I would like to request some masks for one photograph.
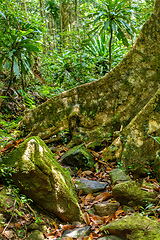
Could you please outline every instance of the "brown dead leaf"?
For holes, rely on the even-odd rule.
[[[88,200],[93,200],[95,198],[90,192],[86,197],[85,199]]]
[[[99,201],[100,202],[101,202],[111,197],[112,195],[108,192],[104,192],[100,194],[95,198],[95,202]]]
[[[156,188],[155,190],[158,191],[160,191],[160,185],[158,183],[154,182],[153,183]]]
[[[17,228],[20,228],[21,226],[21,224],[19,223],[15,223],[15,227]]]
[[[86,240],[90,240],[92,239],[88,236],[87,236],[83,239]]]
[[[78,196],[81,196],[83,191],[81,190],[83,189],[81,189],[78,194]]]
[[[120,216],[123,212],[124,215],[124,211],[121,209],[120,209],[116,211],[115,214],[115,218],[119,218],[120,217],[119,214]]]
[[[73,238],[71,237],[63,237],[63,240],[73,240]]]
[[[109,224],[108,223],[115,220],[115,214],[114,213],[109,216],[104,218],[105,222],[105,224]]]
[[[83,216],[84,220],[87,225],[90,225],[90,221],[89,214],[86,212],[84,212]]]
[[[85,175],[91,175],[93,172],[89,170],[85,170],[87,171],[83,171],[82,173],[83,177]]]
[[[52,222],[52,223],[56,231],[58,229],[57,225],[55,221]]]

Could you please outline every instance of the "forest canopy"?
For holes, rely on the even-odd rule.
[[[114,68],[129,50],[132,46],[140,31],[143,24],[152,12],[154,4],[153,0],[130,1],[126,0],[109,0],[105,2],[101,0],[80,1],[62,0],[52,0],[48,1],[44,0],[36,0],[32,1],[26,0],[10,0],[1,1],[0,12],[0,64],[1,68],[0,77],[2,79],[0,87],[5,87],[6,93],[12,84],[16,84],[18,88],[26,91],[31,90],[36,90],[43,96],[49,97],[78,85],[92,81],[104,75]],[[3,96],[6,96],[4,91]]]

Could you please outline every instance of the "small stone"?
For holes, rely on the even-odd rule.
[[[113,186],[114,185],[120,182],[129,181],[132,179],[126,174],[125,173],[125,172],[120,169],[116,168],[118,169],[112,169],[114,170],[110,171],[110,175]]]
[[[108,235],[110,236],[106,236],[96,239],[99,240],[123,240],[123,239],[115,235]]]
[[[67,230],[63,233],[62,237],[70,237],[75,238],[88,236],[90,233],[90,226],[84,226],[86,227],[78,228],[77,228],[73,230]]]
[[[99,203],[94,205],[94,207],[96,211],[97,215],[101,216],[105,216],[110,215],[113,213],[115,213],[120,205],[118,202],[114,203],[108,203],[102,202],[104,203]]]
[[[83,179],[77,179],[75,180],[75,184],[77,191],[78,191],[82,190],[83,194],[87,194],[102,191],[100,190],[104,190],[107,184],[105,183],[101,183],[98,181]]]
[[[83,169],[84,170],[89,169],[93,167],[94,167],[94,159],[92,155],[89,151],[85,146],[85,144],[81,144],[81,145],[76,146],[71,149],[64,154],[61,159],[61,163],[65,165],[73,166],[79,168]]]
[[[38,230],[36,230],[32,232],[29,237],[29,240],[44,240],[45,239],[43,233]]]

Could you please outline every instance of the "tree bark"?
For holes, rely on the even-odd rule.
[[[45,22],[44,24],[44,19],[43,6],[43,0],[39,0],[40,5],[40,9],[41,21],[44,28]],[[43,53],[46,53],[46,35],[43,31]]]
[[[65,47],[65,46],[67,42],[67,38],[66,31],[70,30],[69,29],[69,10],[70,6],[69,1],[64,0],[60,0],[60,24],[61,40],[61,46]]]
[[[160,4],[160,0],[156,1],[154,12],[144,25],[138,38],[132,48],[120,63],[106,75],[100,79],[80,86],[72,89],[50,99],[46,102],[32,110],[28,111],[21,121],[19,126],[21,129],[25,126],[23,133],[24,136],[30,136],[37,135],[44,139],[51,138],[59,132],[66,129],[69,129],[72,136],[72,143],[77,144],[81,141],[88,143],[88,142],[98,140],[107,139],[109,135],[113,135],[121,129],[126,127],[136,115],[147,103],[154,95],[160,86]]]

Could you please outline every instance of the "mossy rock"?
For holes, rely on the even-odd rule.
[[[15,150],[11,152],[5,157],[1,163],[11,168],[12,178],[14,184],[28,197],[32,199],[40,206],[45,209],[45,210],[54,214],[60,218],[65,221],[71,221],[82,220],[82,214],[78,203],[77,196],[75,191],[75,187],[71,179],[70,173],[66,169],[62,168],[50,150],[45,144],[39,137],[32,137],[27,139]]]
[[[81,144],[81,145],[76,146],[69,150],[62,156],[61,161],[62,164],[72,166],[83,169],[84,170],[89,169],[93,167],[94,167],[94,159],[92,155],[89,151],[85,146],[85,144]]]
[[[120,182],[130,181],[132,179],[126,174],[125,173],[123,170],[116,168],[118,169],[115,169],[111,170],[109,174],[111,178],[112,184],[114,185],[119,182]]]
[[[149,218],[138,213],[134,213],[130,216],[124,217],[121,219],[116,220],[102,227],[101,228],[100,230],[104,232],[109,232],[110,234],[114,234],[121,237],[125,237],[126,240],[126,233],[127,235],[127,239],[133,240],[131,239],[138,240],[160,240],[160,234],[159,236],[160,228],[160,223]]]
[[[115,185],[112,191],[114,198],[118,201],[123,205],[134,206],[138,205],[142,206],[146,206],[149,203],[155,202],[156,194],[153,192],[147,192],[143,190],[141,190],[141,187],[134,181],[129,181],[127,182],[120,183],[116,185]]]

